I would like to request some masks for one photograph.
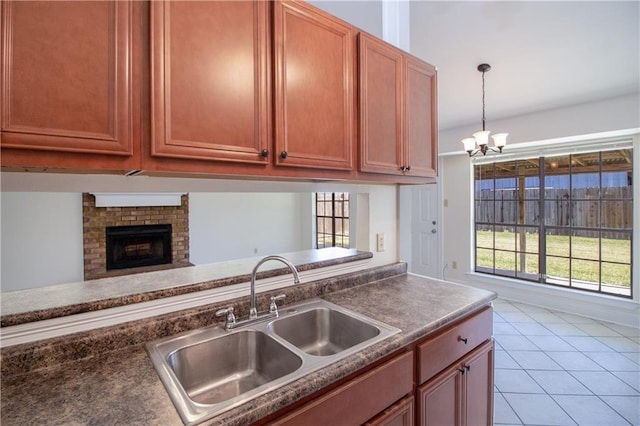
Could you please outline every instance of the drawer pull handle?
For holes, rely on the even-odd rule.
[[[464,343],[466,345],[468,342],[468,338],[463,338],[459,336],[458,339],[458,341],[460,341]]]
[[[461,368],[458,368],[458,370],[463,376],[465,373],[470,371],[471,367],[470,365],[465,365],[463,364]]]

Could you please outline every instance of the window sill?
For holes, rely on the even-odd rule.
[[[561,311],[636,327],[640,327],[640,302],[636,300],[595,293],[586,292],[531,282],[523,281],[505,277],[494,276],[473,272],[468,272],[464,275],[469,279],[461,284],[476,286],[497,292],[499,297]]]

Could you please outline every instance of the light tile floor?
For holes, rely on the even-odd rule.
[[[496,341],[494,425],[594,425],[598,426],[631,425],[640,426],[640,329],[632,328],[525,304],[498,299],[494,303],[494,336]]]

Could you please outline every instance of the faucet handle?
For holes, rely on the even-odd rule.
[[[236,318],[234,314],[234,308],[232,307],[226,307],[228,308],[221,309],[215,312],[216,317],[220,317],[226,315],[226,320],[225,329],[227,330],[233,327],[236,323]]]
[[[287,297],[286,296],[285,294],[280,294],[276,296],[272,296],[270,299],[270,308],[269,310],[271,315],[278,316],[278,310],[277,303],[275,302],[283,300]]]

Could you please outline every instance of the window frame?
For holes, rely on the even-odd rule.
[[[604,196],[603,175],[608,170],[603,170],[602,152],[631,149],[631,173],[638,168],[638,151],[640,147],[635,145],[633,139],[610,138],[612,139],[544,147],[538,146],[534,150],[529,147],[522,148],[506,155],[482,157],[471,162],[472,203],[471,207],[472,241],[472,271],[481,274],[541,284],[626,299],[634,299],[635,293],[633,260],[636,256],[634,247],[637,243],[637,235],[633,225],[637,225],[637,199],[633,185],[638,183],[638,178],[634,176],[631,183],[630,199],[624,199],[631,204],[631,227],[622,229],[605,227],[602,211],[605,203],[613,201]],[[598,215],[598,227],[588,227],[547,225],[545,218],[545,177],[552,175],[546,174],[543,160],[553,157],[577,155],[596,152],[599,156],[598,167]],[[480,221],[476,217],[478,206],[483,201],[476,193],[477,167],[491,163],[497,164],[515,160],[521,161],[532,160],[538,161],[538,172],[539,192],[537,200],[540,217],[537,224],[533,225],[518,221],[518,212],[514,223],[498,223],[497,217],[491,218],[492,222]],[[547,274],[547,229],[565,230],[569,232],[569,250],[573,249],[571,242],[576,234],[596,232],[599,250],[598,257],[598,274],[597,289],[583,288],[591,281],[586,281],[584,286],[573,285],[571,274],[573,261],[584,261],[593,262],[593,259],[582,259],[569,251],[567,259],[569,263],[569,277],[565,283],[554,283]],[[519,275],[518,256],[522,255],[517,246],[517,228],[537,228],[538,236],[537,259],[537,275],[529,278]],[[496,267],[496,251],[495,230],[499,227],[512,227],[515,240],[512,247],[509,251],[515,255],[513,270],[498,271]],[[629,238],[629,261],[622,263],[605,259],[602,249],[604,235],[608,232],[620,232]],[[629,294],[620,294],[602,289],[609,283],[603,281],[602,268],[603,264],[619,264],[629,268]],[[478,243],[478,234],[479,226],[493,226],[493,241],[487,249]],[[493,259],[491,268],[478,265],[479,249],[493,250]],[[569,193],[573,195],[572,185],[575,174],[569,172],[564,175],[570,181]],[[497,188],[491,186],[493,196],[491,200],[495,207],[495,196]],[[496,177],[494,168],[492,185],[496,185]],[[518,179],[516,168],[511,179]],[[517,181],[513,187],[513,192],[517,192]],[[523,202],[516,197],[515,202]],[[576,217],[570,213],[570,218]],[[570,199],[572,205],[575,200]]]
[[[337,247],[350,248],[351,241],[350,234],[350,213],[351,205],[349,192],[316,192],[315,195],[315,245],[316,249],[331,247]],[[327,205],[330,204],[331,214],[327,213]],[[330,237],[330,245],[326,241],[326,235]],[[326,243],[320,244],[320,236]],[[327,224],[329,224],[330,229],[327,233]],[[323,199],[320,199],[319,194],[323,194]],[[332,196],[330,200],[326,198],[328,195]],[[341,227],[342,233],[336,230]],[[339,220],[342,226],[337,226]],[[321,209],[321,203],[325,204]],[[337,199],[338,195],[342,199]],[[336,206],[340,206],[339,210]]]

